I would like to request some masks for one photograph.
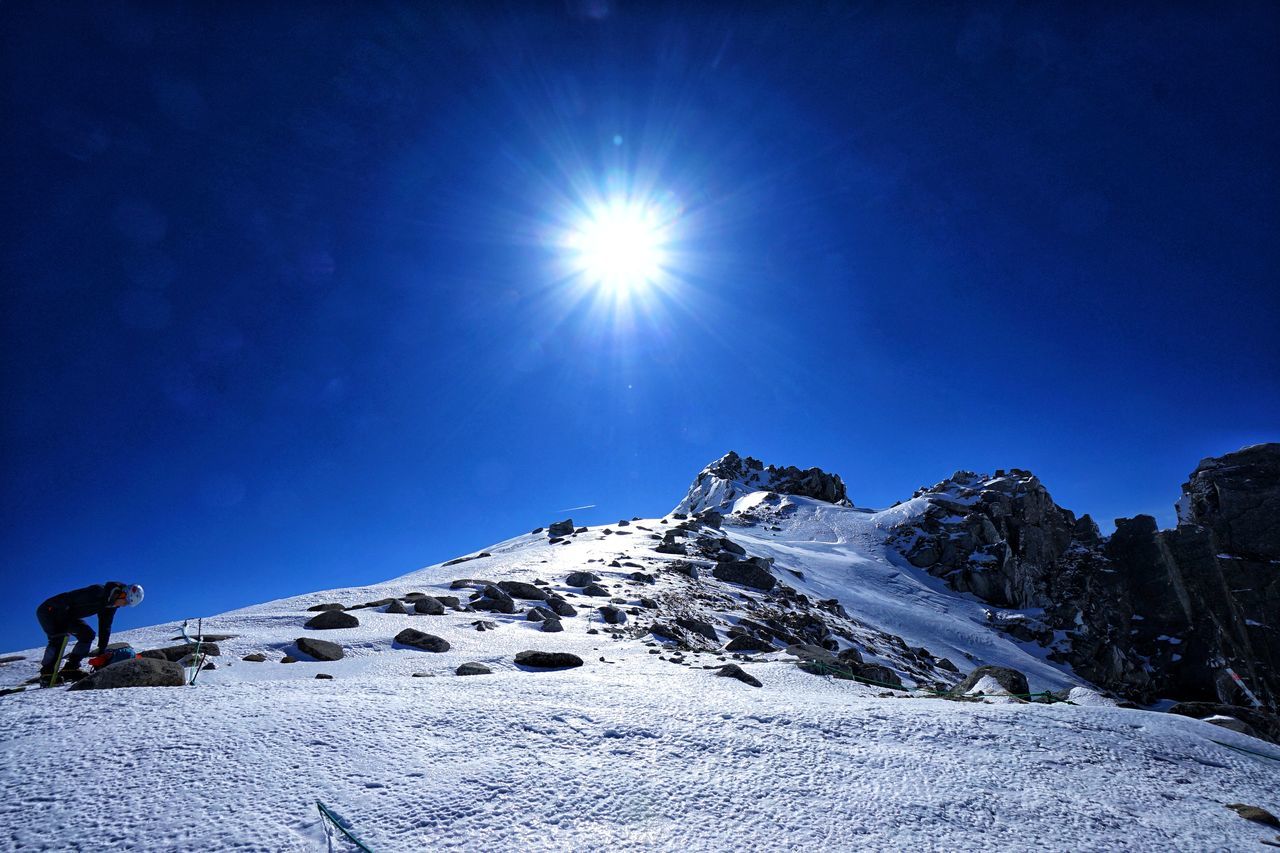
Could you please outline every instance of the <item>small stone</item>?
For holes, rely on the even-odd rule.
[[[242,660],[248,662],[264,662],[267,660],[265,655],[261,653],[252,653],[243,657]]]
[[[486,665],[476,662],[467,662],[458,666],[455,672],[457,676],[465,676],[491,674],[492,670]]]
[[[334,678],[332,675],[324,673],[317,673],[315,676],[316,679],[323,680],[331,680]]]
[[[297,659],[291,656],[286,655],[281,659],[280,663],[285,664],[289,664],[297,662]]]

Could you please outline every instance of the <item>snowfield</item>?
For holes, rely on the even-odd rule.
[[[492,556],[421,570],[380,585],[315,593],[204,619],[207,633],[234,634],[193,687],[91,691],[29,690],[0,700],[0,850],[317,851],[329,847],[316,799],[341,815],[371,850],[707,850],[784,849],[1219,850],[1256,848],[1278,830],[1244,820],[1224,805],[1241,802],[1280,812],[1280,748],[1201,721],[1110,706],[1076,677],[988,627],[981,603],[906,565],[883,545],[884,515],[797,498],[785,522],[723,528],[750,553],[772,556],[789,584],[815,598],[837,598],[857,619],[949,657],[965,672],[982,662],[1013,666],[1026,673],[1033,689],[1072,689],[1073,705],[950,701],[807,674],[781,650],[738,661],[763,687],[715,676],[727,655],[713,651],[677,653],[647,633],[613,636],[594,607],[609,602],[563,584],[568,571],[591,570],[630,608],[641,594],[674,596],[709,582],[665,572],[642,528],[661,530],[658,520],[641,520],[608,536],[596,527],[556,546],[544,534],[520,536],[488,549]],[[350,605],[414,591],[467,598],[471,589],[449,590],[456,578],[536,579],[565,594],[578,610],[559,633],[544,633],[522,613],[387,614],[380,608],[355,609],[359,628],[305,631],[309,605],[335,601]],[[302,635],[341,643],[342,661],[279,663]],[[581,668],[539,672],[513,664],[523,649],[573,652],[586,662]],[[452,647],[439,655],[391,643],[405,626],[443,637]],[[120,632],[138,650],[173,645],[174,625]],[[0,687],[10,687],[35,674],[38,648],[0,668]],[[631,568],[606,568],[611,559],[637,561],[660,580],[637,591],[622,582]],[[474,660],[494,669],[490,675],[457,677],[456,666]],[[267,654],[265,664],[240,660],[253,651]],[[477,619],[497,623],[494,630],[475,631]],[[335,836],[333,850],[355,849]]]

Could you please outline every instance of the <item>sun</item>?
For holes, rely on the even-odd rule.
[[[587,283],[618,295],[625,295],[648,288],[661,279],[668,262],[667,244],[669,227],[656,208],[624,200],[611,200],[586,211],[569,232],[565,241],[572,270]]]

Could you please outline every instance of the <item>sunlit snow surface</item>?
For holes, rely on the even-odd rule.
[[[928,698],[881,698],[876,688],[804,674],[780,652],[743,666],[765,684],[759,690],[699,667],[720,664],[714,654],[688,655],[692,668],[662,661],[638,640],[586,634],[600,599],[573,598],[581,615],[564,620],[565,633],[543,634],[520,614],[391,615],[363,608],[355,630],[303,631],[307,605],[329,601],[355,603],[415,591],[445,595],[453,578],[546,580],[561,591],[567,572],[587,568],[614,585],[632,568],[610,569],[586,559],[631,557],[651,569],[661,558],[634,524],[629,535],[604,536],[597,527],[560,546],[529,534],[487,549],[494,556],[447,567],[430,567],[378,586],[315,593],[206,619],[206,631],[237,634],[196,687],[82,692],[30,691],[0,700],[0,849],[324,850],[327,842],[313,801],[324,800],[374,850],[1068,849],[1251,849],[1276,832],[1241,819],[1222,804],[1241,801],[1278,811],[1276,762],[1228,749],[1215,740],[1280,757],[1280,748],[1201,722],[1165,714],[1095,706],[960,703]],[[982,605],[897,560],[881,543],[894,510],[875,514],[799,500],[778,531],[726,524],[724,532],[751,552],[778,558],[775,573],[808,595],[838,598],[855,617],[970,668],[977,663],[1008,663],[1026,672],[1034,690],[1080,682],[985,627]],[[239,657],[260,650],[275,662],[303,634],[341,642],[348,657],[336,663],[246,663]],[[523,672],[511,663],[515,652],[529,648],[574,651],[587,662],[579,670]],[[409,626],[445,637],[454,647],[444,655],[391,647],[391,636]],[[141,649],[170,644],[174,625],[120,635]],[[34,675],[36,649],[22,662],[0,667],[0,687]],[[488,663],[495,674],[457,678],[452,671],[464,660]],[[469,624],[479,618],[499,623],[497,630],[478,633]],[[648,595],[688,581],[667,576]]]

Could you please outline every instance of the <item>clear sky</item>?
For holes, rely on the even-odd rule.
[[[31,612],[48,594],[108,578],[144,583],[149,598],[119,625],[155,624],[320,588],[383,580],[567,516],[588,524],[668,511],[703,465],[727,451],[841,473],[856,504],[887,505],[962,468],[1026,467],[1039,474],[1060,504],[1103,521],[1146,511],[1171,525],[1178,486],[1201,458],[1280,436],[1280,53],[1280,13],[1273,4],[1129,4],[1127,9],[961,4],[892,11],[859,4],[759,4],[571,2],[564,4],[5,4],[0,10],[5,221],[2,263],[3,571],[7,591],[0,649],[43,643]],[[662,276],[627,295],[576,275],[564,238],[604,200],[623,195],[663,217]]]

